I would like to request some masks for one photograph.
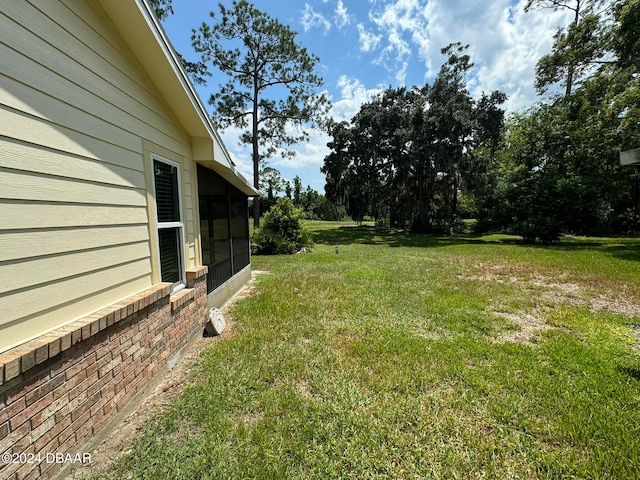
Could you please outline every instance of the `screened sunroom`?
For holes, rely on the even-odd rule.
[[[208,275],[207,290],[208,294],[214,294],[225,285],[236,277],[250,275],[250,246],[248,212],[248,196],[215,172],[198,164],[197,176],[198,180],[202,264],[208,266]]]

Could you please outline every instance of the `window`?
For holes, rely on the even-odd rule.
[[[154,157],[153,162],[154,187],[157,221],[160,271],[162,282],[168,282],[174,284],[174,290],[184,285],[184,273],[182,247],[183,227],[181,216],[179,182],[179,170],[177,165]]]

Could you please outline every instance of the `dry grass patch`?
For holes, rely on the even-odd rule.
[[[520,329],[500,334],[491,341],[498,343],[513,342],[528,345],[535,345],[541,340],[540,333],[555,328],[542,321],[539,315],[526,313],[491,312],[495,315],[508,320]]]
[[[531,346],[539,343],[543,332],[558,328],[544,320],[550,313],[564,306],[571,306],[588,309],[592,313],[606,312],[621,315],[625,317],[640,317],[640,300],[627,283],[608,278],[602,278],[596,275],[572,275],[564,271],[556,271],[530,263],[516,262],[510,263],[470,262],[468,258],[458,258],[467,274],[458,274],[456,278],[476,282],[488,282],[516,288],[525,303],[534,304],[534,308],[505,308],[502,304],[489,309],[490,314],[506,320],[515,328],[500,333],[491,340],[496,343],[512,342]]]
[[[305,378],[298,383],[297,388],[298,393],[304,398],[307,399],[313,399],[314,397],[313,393],[312,392],[312,388],[308,381]]]

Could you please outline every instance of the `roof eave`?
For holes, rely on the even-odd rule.
[[[184,67],[148,1],[144,0],[99,0],[102,6],[116,26],[136,57],[150,77],[192,139],[197,139],[201,143],[211,143],[203,150],[207,155],[195,160],[203,162],[216,162],[236,175],[234,163],[219,134],[212,124],[211,120]],[[246,182],[253,195],[258,193]],[[146,29],[140,28],[140,24],[147,25]],[[245,183],[244,177],[240,176]]]

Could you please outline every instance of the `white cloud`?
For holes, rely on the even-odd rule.
[[[285,158],[284,155],[274,156],[269,162],[269,164],[277,167],[296,168],[302,168],[315,167],[319,169],[324,164],[324,159],[329,152],[328,147],[325,145],[331,140],[325,132],[317,131],[312,132],[308,141],[294,146],[293,149],[296,153],[296,156],[289,158]]]
[[[360,49],[365,52],[373,51],[377,46],[382,38],[381,35],[376,35],[366,30],[364,26],[359,23],[357,27],[359,33],[359,37]]]
[[[388,39],[389,45],[384,49],[383,53],[392,56],[396,55],[398,59],[403,59],[411,55],[411,49],[408,43],[403,39],[400,31],[394,27],[389,30],[387,41]]]
[[[335,20],[337,28],[341,28],[350,23],[350,18],[347,12],[347,8],[343,4],[342,0],[338,0],[337,6],[335,10]]]
[[[382,13],[377,15],[371,14],[371,20],[387,37],[391,47],[397,48],[397,53],[404,56],[410,53],[406,46],[406,42],[400,40],[405,31],[412,32],[416,32],[424,27],[419,14],[419,0],[397,0],[396,2],[387,3]]]
[[[401,85],[405,84],[405,81],[409,64],[405,60],[402,64],[397,70],[395,75],[395,79],[397,83],[397,84]]]
[[[301,23],[305,32],[306,32],[313,28],[320,28],[326,33],[332,28],[332,24],[328,17],[319,12],[315,11],[312,6],[305,2],[305,7],[302,13]],[[342,0],[338,0],[333,16],[333,20],[335,25],[339,30],[351,22],[347,9]],[[323,0],[323,3],[327,3],[329,0]]]
[[[303,26],[305,32],[313,28],[321,28],[327,31],[331,28],[331,23],[321,14],[315,11],[309,4],[305,3],[305,8],[302,12],[302,17],[301,22]]]
[[[326,133],[319,130],[312,130],[308,141],[294,146],[292,150],[296,151],[296,156],[292,158],[283,158],[283,156],[277,156],[270,160],[270,165],[283,168],[302,169],[314,167],[319,169],[324,164],[324,159],[329,152],[327,145],[331,138]],[[332,99],[332,106],[330,115],[335,121],[350,120],[360,109],[361,105],[369,101],[376,95],[383,91],[383,87],[367,89],[358,79],[341,76],[337,85],[340,90],[340,98],[336,100]]]
[[[368,89],[357,79],[348,77],[343,75],[339,78],[337,86],[340,88],[341,96],[339,100],[333,101],[330,115],[337,121],[350,121],[353,116],[359,111],[361,105],[371,100],[373,96],[381,93],[384,89],[380,87]]]
[[[243,130],[235,127],[230,127],[224,130],[220,130],[219,133],[225,146],[227,149],[238,171],[253,184],[253,166],[251,154],[251,147],[245,144],[241,144],[240,140]]]
[[[479,95],[481,91],[502,90],[510,96],[506,106],[510,111],[533,104],[537,98],[533,87],[535,66],[538,59],[550,51],[555,31],[567,23],[567,12],[556,12],[546,9],[524,12],[524,3],[511,0],[494,0],[490,2],[471,2],[464,0],[390,0],[386,2],[373,2],[369,16],[374,27],[373,31],[358,23],[360,50],[370,52],[380,48],[380,56],[374,61],[385,66],[399,84],[403,84],[410,71],[424,69],[424,81],[431,80],[445,59],[439,50],[455,41],[470,45],[468,52],[476,66],[469,84],[472,93]]]
[[[514,6],[511,0],[495,0],[491,3],[479,5],[461,0],[446,1],[438,0],[431,12],[429,34],[431,43],[439,48],[455,41],[470,45],[469,53],[477,68],[475,78],[470,84],[473,93],[479,95],[480,91],[502,90],[510,96],[506,106],[508,110],[516,110],[532,104],[538,99],[534,88],[535,66],[539,58],[550,51],[554,33],[560,25],[564,25],[566,21],[566,12],[554,12],[548,9],[525,12],[523,3]],[[445,58],[433,51],[430,62],[434,65],[440,65]]]

